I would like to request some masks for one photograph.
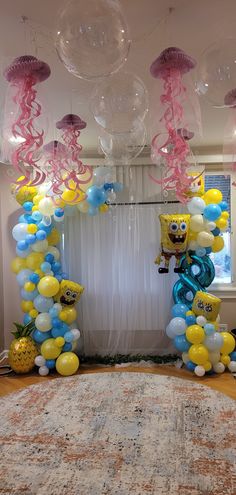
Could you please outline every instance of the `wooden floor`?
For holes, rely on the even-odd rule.
[[[193,374],[183,369],[178,369],[173,366],[154,365],[153,367],[144,367],[144,368],[135,366],[121,367],[86,366],[81,366],[77,374],[96,373],[119,372],[136,372],[151,373],[155,374],[173,376],[193,381],[205,385],[226,395],[236,400],[236,379],[231,374],[227,372],[221,375],[217,375],[200,378],[195,377]],[[30,385],[40,383],[46,380],[57,379],[58,375],[52,375],[45,377],[40,377],[36,372],[29,375],[20,376],[20,375],[11,374],[4,376],[0,376],[0,396],[4,396],[8,394],[27,387]]]

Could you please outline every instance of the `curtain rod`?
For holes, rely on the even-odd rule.
[[[133,202],[115,203],[109,203],[108,207],[109,206],[124,206],[129,205],[127,206],[144,205],[154,205],[171,204],[180,204],[180,202],[178,201],[160,201],[158,202]]]

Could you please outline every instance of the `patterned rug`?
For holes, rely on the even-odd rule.
[[[103,373],[83,375],[54,380],[30,387],[0,400],[1,419],[0,424],[0,494],[9,495],[220,495],[236,495],[236,471],[234,466],[236,450],[236,415],[235,402],[227,397],[204,386],[177,378],[138,373]]]

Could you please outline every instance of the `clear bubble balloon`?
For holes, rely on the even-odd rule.
[[[130,46],[130,41],[128,27],[120,5],[118,1],[108,0],[70,0],[59,13],[56,24],[55,39],[55,44],[58,55],[60,59],[68,71],[77,77],[84,79],[91,80],[111,75],[118,70],[125,62],[127,58]]]
[[[225,100],[226,95],[235,88],[236,74],[236,65],[235,40],[229,38],[227,39],[222,39],[213,44],[205,50],[198,64],[198,70],[196,86],[198,94],[204,96],[207,101],[214,107],[222,107],[227,106]]]
[[[105,132],[99,138],[99,142],[101,149],[105,155],[110,165],[126,165],[128,164],[141,153],[145,145],[147,136],[146,133],[146,129],[144,124],[141,120],[136,122],[135,126],[127,132],[112,134]]]
[[[148,110],[148,96],[146,88],[142,80],[135,74],[126,72],[122,72],[104,80],[97,88],[94,93],[91,100],[91,109],[95,119],[98,124],[109,132],[112,133],[121,133],[130,131],[130,130],[138,120],[143,120]]]

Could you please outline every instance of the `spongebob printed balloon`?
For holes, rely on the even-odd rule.
[[[176,264],[174,270],[175,273],[182,273],[183,270],[180,266],[180,260],[183,255],[187,250],[188,238],[190,222],[190,215],[186,214],[175,214],[171,215],[167,214],[161,214],[159,218],[161,226],[161,248],[159,256],[155,259],[155,264],[161,265],[164,261],[164,266],[159,266],[158,272],[162,274],[169,272],[169,265],[171,257],[174,256],[176,260]]]
[[[204,189],[205,185],[204,182],[204,178],[203,174],[196,174],[196,172],[189,172],[188,175],[192,177],[194,179],[190,186],[188,194],[189,197],[202,197],[204,194]]]
[[[219,313],[221,303],[221,299],[220,299],[213,295],[202,291],[197,291],[193,301],[192,309],[196,316],[204,316],[207,320],[211,321],[215,321]]]
[[[70,306],[70,307],[76,304],[79,300],[84,290],[84,287],[79,284],[69,280],[63,280],[60,284],[60,289],[58,293],[55,298],[55,300],[63,306]]]

